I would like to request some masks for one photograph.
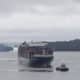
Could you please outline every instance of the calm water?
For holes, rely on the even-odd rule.
[[[80,80],[80,52],[55,52],[54,54],[55,58],[52,64],[54,65],[54,71],[52,72],[27,72],[29,71],[20,72],[18,71],[20,67],[21,66],[17,64],[17,56],[16,52],[17,53],[15,49],[14,51],[10,52],[4,52],[6,53],[1,52],[0,55],[0,79],[3,80],[72,80],[70,79],[75,80]],[[60,65],[61,63],[65,62],[66,64],[70,69],[70,71],[68,72],[57,72],[55,69],[55,67]],[[21,68],[23,68],[22,66]]]

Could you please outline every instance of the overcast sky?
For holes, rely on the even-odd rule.
[[[80,38],[80,0],[0,0],[0,41],[14,41],[31,40],[49,40],[54,41],[65,40],[69,40],[77,38]]]

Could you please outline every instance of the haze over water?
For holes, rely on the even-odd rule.
[[[19,70],[20,68],[24,69],[24,67],[22,67],[18,64],[17,57],[17,50],[13,50],[15,51],[7,52],[0,52],[0,79],[3,80],[72,80],[70,79],[75,80],[79,80],[80,78],[80,52],[55,52],[54,55],[55,56],[54,59],[53,63],[52,63],[54,67],[54,71],[52,72],[34,72],[24,71],[20,72]],[[67,67],[71,68],[70,69],[70,71],[68,72],[59,72],[55,70],[55,67],[60,65],[62,62],[66,63]]]

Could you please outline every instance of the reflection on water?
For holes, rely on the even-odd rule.
[[[44,80],[42,79],[47,80],[54,80],[52,79],[57,80],[69,80],[73,79],[73,80],[77,79],[78,80],[80,79],[79,74],[80,76],[80,52],[55,52],[54,54],[55,58],[54,56],[54,60],[52,64],[53,66],[54,64],[54,69],[53,67],[54,71],[52,72],[33,72],[25,71],[25,70],[27,67],[19,65],[18,63],[17,54],[17,50],[15,50],[11,52],[0,52],[0,79],[3,80]],[[67,63],[66,64],[70,69],[70,71],[68,72],[63,73],[61,72],[57,72],[55,69],[55,67],[61,64],[63,62]]]

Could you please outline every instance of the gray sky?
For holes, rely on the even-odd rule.
[[[60,40],[69,40],[77,38],[80,38],[80,0],[0,0],[0,41],[13,41],[30,40],[48,40],[55,41],[55,40],[59,41]]]

